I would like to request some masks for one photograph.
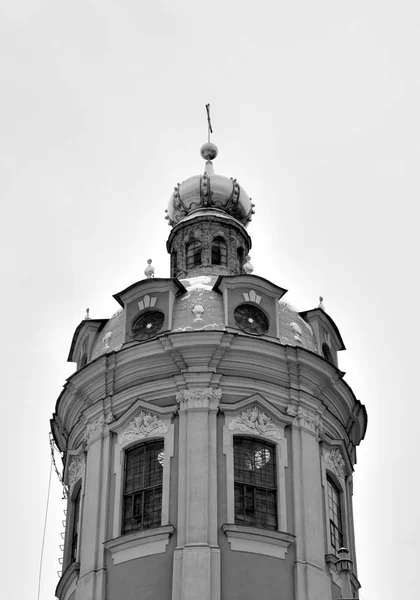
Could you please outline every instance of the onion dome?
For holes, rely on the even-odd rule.
[[[246,227],[251,219],[254,206],[246,192],[239,184],[236,179],[215,174],[211,160],[217,156],[218,152],[217,147],[211,143],[205,143],[201,149],[201,155],[206,161],[204,174],[193,176],[176,186],[169,200],[166,218],[171,226],[174,226],[195,211],[206,209],[226,213],[240,222]]]

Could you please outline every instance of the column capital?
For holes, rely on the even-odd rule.
[[[176,398],[180,411],[188,411],[196,409],[218,410],[223,390],[211,388],[191,388],[193,389],[183,390],[177,393]]]

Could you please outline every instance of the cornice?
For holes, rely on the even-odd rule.
[[[231,378],[242,381],[245,388],[255,390],[258,380],[268,390],[282,389],[287,391],[290,402],[297,402],[307,397],[312,397],[315,403],[322,402],[325,408],[324,418],[331,423],[331,433],[333,437],[341,437],[341,427],[356,446],[363,438],[366,427],[366,412],[364,406],[358,401],[338,370],[316,354],[303,348],[286,346],[272,340],[253,338],[239,333],[217,331],[213,332],[183,332],[166,334],[145,344],[133,344],[122,348],[110,362],[105,356],[100,357],[70,377],[56,407],[61,423],[54,416],[54,426],[69,431],[88,405],[94,407],[99,400],[107,396],[107,380],[112,376],[112,392],[116,399],[121,393],[130,398],[147,388],[154,401],[160,397],[160,388],[165,398],[172,393],[171,378],[190,373],[196,377],[201,374],[212,373],[221,378],[221,385],[227,384]]]

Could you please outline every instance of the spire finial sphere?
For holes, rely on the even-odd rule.
[[[202,146],[200,151],[201,153],[202,158],[206,160],[207,161],[212,160],[216,158],[218,154],[218,149],[216,145],[210,142],[207,142]]]

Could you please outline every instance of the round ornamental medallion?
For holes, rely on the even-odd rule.
[[[145,341],[155,336],[159,332],[163,325],[165,317],[163,313],[158,311],[147,311],[138,317],[135,321],[132,327],[132,336],[138,341]]]
[[[237,326],[247,333],[255,335],[261,335],[267,332],[269,328],[269,322],[262,310],[255,306],[250,304],[243,304],[234,309],[234,316]]]

